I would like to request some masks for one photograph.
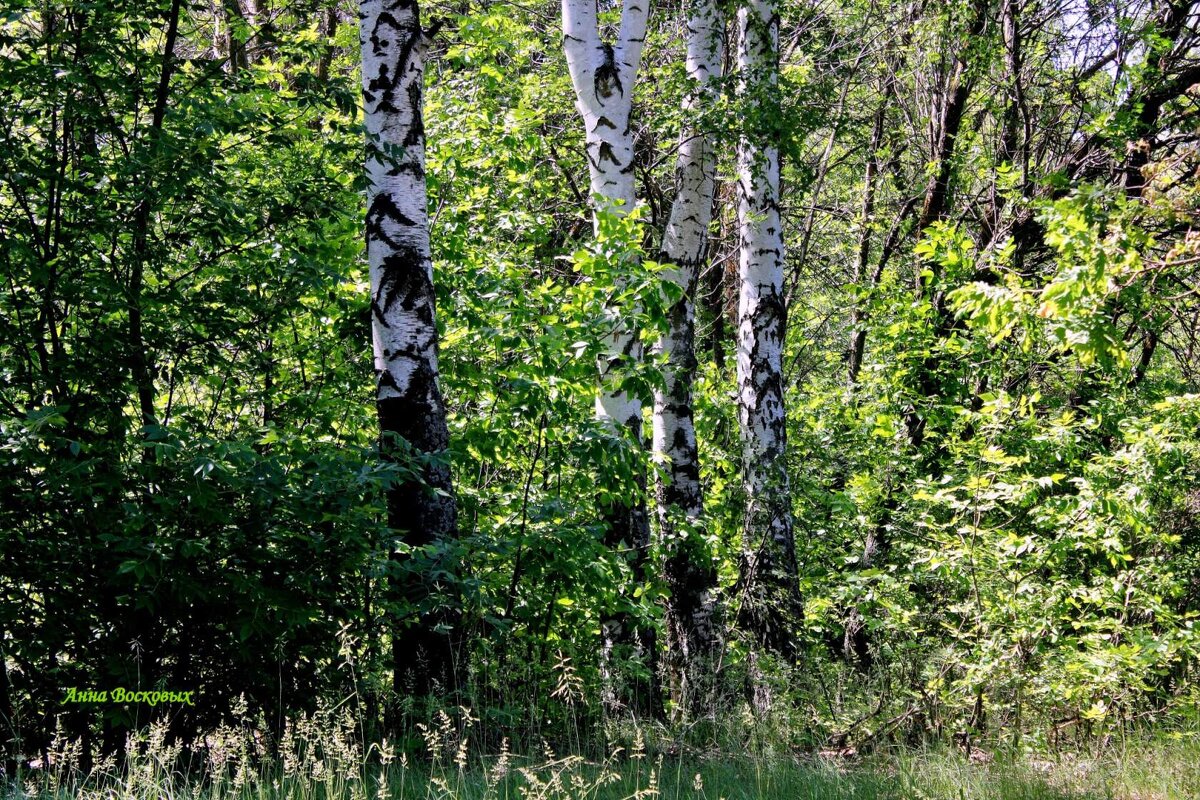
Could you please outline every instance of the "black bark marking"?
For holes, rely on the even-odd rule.
[[[600,46],[603,54],[603,62],[596,68],[593,78],[594,90],[597,97],[602,101],[607,99],[615,93],[625,94],[615,62],[615,54],[612,45],[605,43]]]
[[[401,49],[395,63],[395,73],[391,74],[387,61],[381,64],[377,75],[370,80],[364,95],[367,100],[374,103],[374,113],[399,113],[396,97],[396,89],[403,75],[410,65],[412,55],[422,36],[416,0],[403,0],[390,8],[396,11],[411,14],[411,18],[402,24],[389,10],[381,13],[376,19],[370,35],[370,43],[377,55],[385,55],[391,40],[386,37],[386,27],[400,37]]]
[[[786,418],[781,368],[763,348],[769,346],[778,354],[786,324],[786,309],[781,292],[773,282],[758,284],[759,301],[747,320],[753,335],[749,356],[750,368],[739,386],[746,437],[759,427],[766,429],[766,441],[756,442],[758,451],[746,454],[753,462],[743,464],[743,472],[758,484],[748,506],[737,590],[741,602],[738,614],[739,624],[757,643],[790,662],[797,654],[792,630],[803,614],[796,578],[797,568],[786,468]],[[756,254],[780,256],[776,248],[761,248]]]
[[[377,400],[377,408],[383,439],[383,450],[387,458],[408,461],[398,440],[403,440],[418,454],[433,456],[424,462],[419,479],[400,482],[389,490],[387,501],[389,527],[399,531],[405,543],[419,549],[457,535],[457,518],[449,465],[444,458],[450,440],[436,374],[428,361],[419,361],[412,373],[407,394]],[[455,691],[458,679],[454,652],[462,645],[458,612],[441,606],[430,609],[430,598],[447,591],[442,579],[431,575],[455,572],[455,566],[434,552],[419,551],[415,554],[392,554],[399,571],[389,587],[394,603],[421,610],[414,619],[394,621],[400,629],[394,637],[395,689],[420,696]]]
[[[662,701],[658,681],[656,632],[652,626],[636,626],[626,610],[606,610],[601,617],[603,670],[607,672],[606,680],[613,681],[612,664],[617,660],[615,651],[644,658],[650,670],[650,684],[620,686],[623,691],[619,700],[614,692],[604,699],[611,711],[617,711],[623,704],[631,707],[637,714],[659,718],[663,715]],[[600,503],[604,527],[603,543],[612,550],[630,550],[628,554],[619,556],[627,561],[634,575],[640,580],[647,580],[652,572],[649,558],[650,534],[649,522],[644,502],[618,499],[610,503]],[[640,416],[622,422],[629,435],[641,442]],[[645,489],[645,474],[639,470],[635,478],[636,490],[639,494]],[[610,693],[614,687],[610,685],[607,689]]]
[[[388,235],[384,227],[384,221],[389,220],[398,226],[405,228],[417,228],[417,223],[409,217],[398,207],[393,199],[389,194],[381,192],[375,195],[366,216],[366,236],[368,247],[372,240],[381,242],[393,249],[407,248],[407,244]]]
[[[424,141],[423,107],[422,96],[422,86],[420,80],[414,80],[409,86],[407,91],[409,100],[412,121],[402,143],[407,147],[423,145]]]
[[[614,153],[612,144],[603,141],[599,143],[597,163],[607,160],[619,167],[621,163]]]
[[[425,328],[432,330],[434,326],[432,303],[433,287],[425,267],[423,257],[419,249],[411,247],[401,247],[394,253],[385,257],[381,265],[381,275],[372,308],[381,325],[388,328],[387,315],[397,302],[403,311],[416,316]],[[408,354],[398,350],[392,357]]]

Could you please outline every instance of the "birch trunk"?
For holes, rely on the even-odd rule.
[[[388,493],[389,526],[401,533],[404,543],[419,549],[456,535],[456,512],[449,467],[443,458],[449,442],[445,408],[439,386],[432,264],[427,216],[423,116],[423,76],[424,38],[416,0],[363,0],[360,6],[363,98],[365,108],[367,195],[366,240],[370,277],[372,337],[377,385],[377,409],[385,453],[397,460],[428,455],[420,479],[397,483]],[[443,631],[456,621],[446,612],[417,611],[407,627],[393,629],[395,688],[420,695],[454,689],[455,675],[451,635]],[[391,587],[393,605],[421,609],[438,588],[429,577],[438,565],[416,562],[420,555],[393,555],[399,566]]]
[[[632,96],[645,35],[649,0],[627,0],[623,10],[618,44],[614,45],[602,41],[598,31],[595,0],[563,0],[564,47],[576,99],[576,108],[584,124],[590,191],[598,210],[625,216],[636,204],[634,165],[634,140],[631,127]],[[599,361],[600,383],[595,412],[617,432],[622,428],[634,431],[640,440],[642,423],[640,398],[614,388],[619,379],[616,368],[623,359],[641,359],[637,335],[622,319],[621,309],[610,309],[614,324],[607,341],[607,356]]]
[[[632,97],[647,27],[649,0],[623,0],[618,39],[613,45],[600,38],[595,0],[563,0],[562,7],[565,52],[576,101],[576,108],[584,124],[591,196],[596,208],[595,223],[598,230],[600,212],[627,215],[635,206],[634,141],[631,125]],[[637,333],[629,323],[629,309],[610,308],[607,315],[613,322],[605,344],[606,354],[598,361],[599,383],[596,405],[596,416],[616,435],[630,435],[639,445],[643,444],[641,399],[619,389],[624,363],[640,361],[642,354]],[[639,478],[638,498],[628,503],[616,503],[604,510],[606,529],[605,543],[612,548],[629,547],[633,552],[632,566],[636,575],[645,573],[650,533],[644,496],[644,478]],[[602,659],[606,707],[611,711],[619,709],[612,666],[615,649],[629,647],[648,660],[652,676],[656,673],[654,632],[649,628],[633,630],[625,614],[608,614],[602,621]],[[647,690],[632,694],[634,705],[657,714],[658,688],[653,680]]]
[[[786,459],[786,436],[782,362],[786,315],[783,293],[783,238],[779,202],[780,154],[773,129],[778,119],[778,14],[771,0],[753,0],[739,11],[739,42],[738,65],[742,75],[742,91],[757,97],[751,134],[742,136],[738,143],[739,218],[740,240],[737,351],[738,408],[743,450],[743,480],[747,503],[738,589],[740,603],[739,622],[758,647],[768,649],[789,663],[794,659],[793,627],[799,613],[797,573]],[[755,652],[750,663],[755,705],[761,712],[770,706],[770,698],[756,666]]]
[[[722,73],[724,20],[715,0],[692,0],[687,18],[687,75],[695,86],[683,102],[684,121],[677,164],[678,189],[664,234],[660,262],[672,265],[663,275],[683,289],[683,297],[669,309],[669,328],[656,347],[667,359],[662,388],[656,390],[653,423],[653,447],[666,472],[657,487],[660,533],[664,555],[664,577],[670,593],[665,610],[667,670],[676,706],[699,714],[712,694],[713,664],[719,642],[715,597],[717,577],[701,528],[702,504],[698,454],[693,415],[692,389],[697,362],[695,351],[695,297],[699,271],[707,253],[708,232],[715,186],[712,138],[693,122],[705,103],[713,101],[713,80]]]

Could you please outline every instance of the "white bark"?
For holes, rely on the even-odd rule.
[[[723,21],[715,0],[693,0],[687,21],[687,73],[695,88],[683,101],[684,122],[677,164],[678,189],[663,237],[661,262],[671,265],[662,275],[685,291],[683,299],[671,312],[670,327],[656,347],[668,357],[663,388],[656,391],[653,424],[653,452],[667,460],[671,491],[669,500],[691,519],[699,518],[702,510],[691,400],[691,385],[696,363],[694,351],[694,297],[699,270],[705,256],[714,190],[714,161],[711,137],[692,123],[705,104],[714,101],[712,80],[721,76]]]
[[[362,74],[367,142],[367,248],[372,298],[372,330],[379,400],[405,397],[412,391],[414,380],[422,370],[437,374],[436,331],[433,318],[432,267],[427,215],[424,143],[421,97],[423,86],[423,36],[414,0],[363,0],[361,7]]]
[[[796,610],[796,569],[786,457],[786,434],[782,366],[785,325],[783,278],[784,243],[779,205],[780,154],[772,132],[777,125],[778,44],[778,15],[771,0],[752,0],[738,12],[740,40],[738,62],[744,88],[753,85],[758,104],[751,109],[751,133],[739,139],[738,156],[740,252],[737,351],[738,408],[743,448],[743,477],[747,506],[739,591],[743,623],[760,643],[787,657],[793,653],[789,623]]]
[[[669,327],[655,348],[666,357],[662,389],[656,389],[653,422],[653,449],[666,474],[658,487],[660,533],[664,552],[664,576],[670,591],[665,614],[669,671],[676,702],[696,713],[704,710],[713,676],[711,662],[718,644],[715,595],[716,573],[698,527],[703,510],[698,453],[693,416],[692,387],[697,363],[694,348],[694,299],[699,272],[705,258],[715,185],[712,137],[694,122],[706,104],[715,100],[713,79],[722,75],[724,21],[715,0],[692,0],[687,14],[686,70],[693,87],[683,100],[683,124],[677,164],[678,189],[664,233],[660,262],[670,265],[662,275],[683,289],[683,297],[669,311]],[[680,514],[688,524],[681,531],[675,523]]]
[[[649,0],[624,0],[618,40],[614,45],[603,42],[599,35],[595,0],[563,0],[562,7],[565,51],[576,99],[576,107],[584,124],[591,193],[598,206],[619,215],[629,214],[636,202],[634,163],[634,140],[631,127],[632,95],[638,72],[648,20]],[[624,427],[641,434],[641,403],[639,399],[614,388],[618,364],[624,359],[640,360],[641,354],[636,334],[625,324],[620,309],[612,309],[609,315],[613,322],[605,354],[599,364],[601,386],[596,403],[597,415],[616,429]]]
[[[562,7],[565,52],[579,113],[585,127],[585,144],[597,232],[600,211],[626,216],[635,206],[634,141],[631,125],[632,98],[646,33],[650,0],[623,0],[621,23],[615,45],[602,41],[597,24],[596,0],[563,0]],[[610,306],[605,312],[611,326],[606,334],[605,352],[598,361],[599,383],[596,401],[596,416],[616,434],[627,430],[640,444],[643,440],[641,399],[618,388],[623,375],[622,364],[640,361],[642,353],[636,330],[629,324],[630,310]],[[630,646],[650,661],[652,680],[648,691],[633,692],[632,701],[638,711],[656,713],[659,701],[656,677],[654,632],[652,628],[631,629],[624,614],[607,612],[601,621],[602,637],[601,671],[604,683],[604,706],[612,713],[620,708],[613,671],[613,649],[618,645]],[[650,532],[644,500],[639,490],[637,500],[616,503],[604,509],[605,542],[610,548],[633,547],[632,567],[640,580],[645,574]],[[644,488],[644,477],[638,477],[639,489]]]
[[[623,203],[618,213],[628,213],[636,201],[633,168],[633,138],[630,126],[633,90],[639,67],[648,20],[649,0],[624,0],[618,40],[614,45],[601,40],[598,29],[595,0],[563,0],[564,48],[576,97],[576,108],[584,121],[591,191],[608,204]]]
[[[758,509],[769,503],[772,490],[786,492],[786,470],[781,470],[785,436],[782,384],[782,352],[784,332],[782,224],[778,204],[780,164],[777,146],[766,137],[744,136],[738,143],[739,206],[738,211],[740,237],[737,366],[739,416],[741,424],[746,487],[751,508]],[[755,0],[739,11],[740,44],[737,63],[746,79],[776,83],[771,63],[776,57],[778,26],[769,22],[775,15],[771,3]],[[772,513],[767,520],[773,540],[790,536],[790,516]]]
[[[443,399],[439,387],[433,277],[427,213],[423,117],[423,77],[424,37],[416,0],[361,0],[360,31],[367,181],[366,250],[370,276],[372,337],[377,384],[377,406],[385,453],[393,453],[387,442],[389,435],[404,439],[417,453],[440,454],[448,448],[449,438]],[[444,461],[430,460],[419,480],[405,480],[393,486],[388,495],[389,526],[401,531],[409,545],[424,546],[455,533],[456,517],[449,467]],[[394,638],[397,658],[396,681],[400,685],[403,664],[413,666],[416,690],[421,694],[453,679],[451,644],[445,629],[454,620],[436,611]],[[409,602],[421,605],[433,589],[425,575],[394,578],[393,588]]]

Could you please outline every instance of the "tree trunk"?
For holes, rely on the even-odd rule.
[[[687,19],[687,73],[696,86],[683,102],[684,121],[677,164],[679,187],[664,234],[660,262],[673,265],[663,275],[683,289],[684,295],[669,311],[669,330],[659,341],[656,349],[667,357],[662,389],[656,389],[653,422],[653,451],[664,460],[664,475],[657,488],[664,577],[670,593],[665,608],[667,671],[676,706],[698,715],[708,705],[719,638],[715,594],[717,574],[706,544],[701,520],[703,511],[697,444],[693,416],[692,390],[697,361],[695,351],[695,298],[699,272],[706,255],[715,184],[715,165],[711,137],[693,122],[705,103],[713,101],[713,80],[722,73],[724,20],[715,0],[692,0]]]
[[[600,212],[627,215],[635,206],[634,139],[631,126],[632,96],[647,27],[649,0],[624,0],[617,42],[611,45],[600,38],[595,0],[562,0],[564,47],[578,112],[584,124],[586,156],[589,166],[590,190],[597,207],[594,221],[598,229]],[[620,389],[624,363],[641,360],[642,353],[637,333],[628,323],[629,310],[611,309],[615,322],[606,342],[606,354],[598,361],[599,383],[595,414],[615,436],[631,436],[638,446],[644,446],[641,399]],[[633,555],[631,567],[639,577],[646,574],[650,534],[644,495],[644,476],[638,479],[634,500],[610,504],[603,511],[606,529],[605,544],[612,548],[631,548]],[[614,654],[618,649],[630,649],[647,660],[652,676],[656,674],[656,644],[653,629],[634,630],[626,614],[612,611],[602,618],[602,668],[604,675],[606,708],[615,712],[622,704],[615,693]],[[630,698],[636,709],[657,714],[660,701],[655,679],[646,691],[635,691]]]
[[[881,102],[875,114],[864,174],[864,192],[860,215],[860,230],[855,275],[858,294],[854,299],[851,314],[851,336],[848,360],[847,383],[851,392],[856,390],[865,350],[867,315],[866,307],[868,294],[878,285],[881,275],[878,269],[868,275],[872,223],[879,168],[878,154],[882,146],[886,112],[893,96],[895,80],[890,74],[882,77]],[[873,662],[868,631],[863,618],[857,607],[851,607],[846,613],[844,634],[841,646],[842,654],[863,673],[869,671]],[[877,552],[890,522],[890,511],[885,508],[882,519],[868,532],[859,563],[860,570],[872,569]],[[839,476],[839,482],[844,486],[845,472]]]
[[[943,219],[950,207],[950,187],[956,153],[956,147],[966,107],[973,85],[969,59],[973,55],[967,44],[981,37],[988,19],[989,0],[974,0],[968,25],[942,96],[942,110],[933,156],[936,167],[927,184],[921,211],[914,229],[915,236],[919,238],[930,225]],[[946,303],[946,291],[938,285],[941,269],[936,262],[919,261],[920,269],[928,267],[933,276],[926,283],[924,278],[917,277],[918,294],[928,289],[932,294],[933,326],[935,338],[948,336],[953,320]],[[930,353],[916,371],[917,392],[920,397],[933,398],[944,392],[938,381],[939,358],[936,353]],[[926,419],[921,409],[914,405],[905,413],[905,423],[909,441],[913,450],[919,452],[926,439]],[[942,453],[936,452],[926,457],[925,463],[936,464]]]
[[[782,372],[786,314],[783,293],[783,237],[779,202],[779,155],[776,130],[778,114],[778,14],[771,0],[753,0],[739,11],[740,48],[738,58],[743,90],[752,89],[759,102],[749,111],[751,134],[742,136],[738,144],[739,216],[740,240],[737,351],[738,410],[743,448],[743,480],[747,503],[738,589],[739,622],[757,648],[769,649],[789,664],[795,658],[794,627],[800,612],[786,454],[786,424]],[[757,653],[752,651],[750,664],[754,706],[761,712],[770,707],[770,696],[758,672]]]
[[[318,62],[317,71],[318,80],[322,83],[328,81],[333,60],[337,48],[334,43],[338,24],[338,3],[334,0],[324,11],[322,25],[322,34],[325,38],[326,42]]]
[[[445,590],[432,575],[453,569],[440,545],[456,536],[456,510],[449,466],[445,459],[449,438],[445,409],[438,383],[438,361],[432,265],[427,214],[422,93],[425,43],[416,0],[363,0],[360,8],[363,94],[365,111],[367,192],[366,241],[370,276],[372,337],[377,381],[377,407],[383,451],[388,458],[405,464],[418,457],[422,464],[420,479],[402,479],[388,493],[388,522],[413,552],[392,554],[396,569],[390,581],[395,688],[400,692],[422,695],[455,690],[457,683],[453,637],[458,615],[431,598]]]
[[[3,769],[6,778],[15,775],[20,744],[18,735],[7,666],[7,656],[5,650],[5,633],[0,629],[0,765]]]
[[[129,320],[128,327],[130,369],[136,391],[142,426],[150,426],[157,422],[154,405],[154,368],[144,340],[142,310],[142,293],[149,254],[149,234],[150,220],[155,204],[153,196],[153,175],[154,161],[165,120],[174,65],[174,52],[183,0],[174,0],[167,12],[167,29],[159,77],[148,138],[149,163],[144,192],[136,208],[132,222],[132,269],[128,288]],[[155,451],[153,447],[143,448],[143,461],[153,462]]]
[[[851,313],[851,338],[848,357],[847,382],[852,390],[857,384],[865,349],[866,337],[866,294],[874,288],[880,277],[877,273],[868,277],[868,267],[877,178],[879,169],[878,152],[882,145],[884,122],[894,83],[889,75],[882,79],[882,101],[875,114],[864,175],[864,192],[860,215],[860,226],[855,275],[856,288],[859,295],[854,298]]]
[[[240,38],[238,28],[250,25],[242,9],[240,0],[223,0],[222,4],[225,18],[225,45],[227,57],[227,70],[232,75],[247,67],[249,63],[246,45],[246,41]]]
[[[961,43],[942,97],[942,111],[937,128],[937,137],[933,152],[933,161],[936,167],[928,179],[921,211],[914,231],[917,236],[922,235],[926,228],[942,218],[948,208],[950,183],[953,173],[955,150],[966,107],[974,81],[968,71],[971,52],[969,45],[980,37],[988,18],[989,5],[987,0],[974,0],[966,35]]]

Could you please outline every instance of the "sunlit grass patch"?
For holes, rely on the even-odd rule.
[[[1089,751],[1036,754],[941,749],[884,751],[853,759],[805,755],[755,759],[744,754],[671,756],[648,752],[641,737],[601,759],[555,753],[547,744],[538,753],[513,754],[506,744],[488,756],[470,749],[470,725],[443,715],[422,727],[426,750],[418,757],[400,753],[387,741],[363,747],[352,719],[330,715],[290,724],[275,747],[254,727],[225,727],[202,737],[202,746],[189,755],[169,740],[164,726],[155,726],[130,739],[125,761],[99,757],[85,772],[78,742],[57,742],[46,763],[39,763],[5,788],[5,798],[108,800],[432,800],[642,800],[649,797],[742,800],[1193,800],[1200,797],[1200,739],[1181,737],[1111,743]]]

